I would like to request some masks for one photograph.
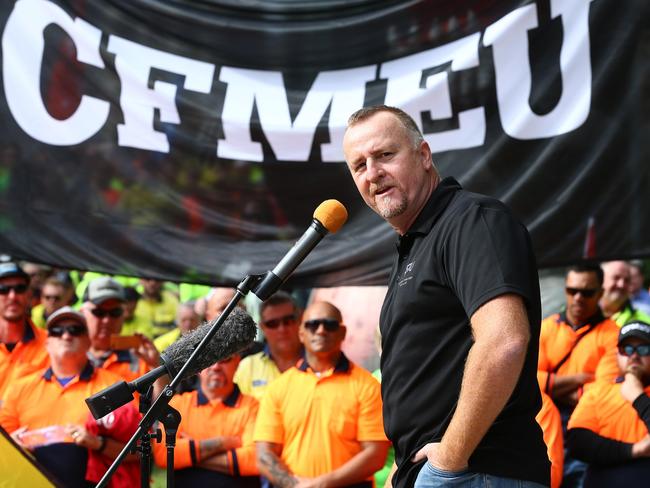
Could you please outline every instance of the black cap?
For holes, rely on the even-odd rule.
[[[621,327],[618,340],[619,345],[623,343],[626,339],[634,337],[642,340],[650,344],[650,324],[643,322],[637,321],[633,321],[635,322],[630,322]]]
[[[133,287],[124,287],[124,291],[125,301],[130,302],[139,300],[141,296],[139,292]]]
[[[28,284],[30,280],[30,277],[17,263],[13,262],[4,262],[0,264],[0,279],[10,277],[20,277],[26,280]]]

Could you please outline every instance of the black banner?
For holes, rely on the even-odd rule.
[[[343,160],[341,143],[347,117],[361,106],[382,103],[403,107],[421,125],[441,174],[455,176],[467,189],[495,196],[510,205],[530,229],[541,268],[565,264],[587,255],[599,258],[650,256],[650,228],[645,217],[648,210],[650,15],[647,1],[580,0],[496,1],[373,1],[369,0],[164,2],[121,0],[20,0],[0,5],[2,48],[0,195],[0,251],[16,257],[72,268],[213,284],[236,284],[247,274],[270,270],[310,224],[313,211],[324,199],[336,198],[346,205],[351,218],[338,234],[325,238],[290,279],[295,286],[319,286],[384,284],[392,258],[393,230],[362,204]]]

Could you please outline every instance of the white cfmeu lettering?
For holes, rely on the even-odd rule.
[[[378,79],[386,83],[385,103],[403,107],[422,128],[422,113],[434,120],[457,119],[457,129],[423,134],[434,153],[485,145],[486,127],[485,108],[480,106],[454,112],[448,73],[479,68],[480,33],[475,33],[440,46],[379,64],[317,73],[293,120],[290,114],[287,91],[282,72],[220,66],[218,80],[226,84],[221,117],[224,139],[215,138],[216,154],[222,158],[262,162],[264,158],[261,144],[252,140],[251,129],[255,125],[263,132],[276,161],[307,161],[313,152],[314,137],[318,128],[326,124],[330,141],[320,144],[320,159],[324,162],[343,162],[341,144],[347,117],[373,97],[368,84]],[[524,140],[555,137],[580,127],[588,117],[592,98],[589,34],[589,8],[592,0],[550,0],[552,18],[561,18],[563,27],[560,60],[562,94],[555,107],[547,114],[535,114],[529,105],[532,82],[528,40],[528,31],[545,28],[539,25],[535,3],[515,9],[485,29],[482,46],[490,46],[493,55],[499,118],[504,131],[512,138]],[[17,0],[7,21],[2,38],[2,76],[8,108],[19,126],[34,139],[49,144],[62,146],[79,144],[96,134],[106,123],[114,93],[106,93],[104,99],[83,95],[74,113],[65,120],[56,119],[48,113],[40,91],[40,77],[44,48],[43,30],[53,24],[64,30],[75,45],[78,61],[106,70],[99,51],[103,32],[80,18],[72,19],[62,8],[47,0]],[[212,64],[148,47],[114,35],[108,35],[108,51],[115,53],[115,69],[121,84],[120,106],[125,123],[117,125],[117,145],[166,153],[171,149],[167,135],[154,127],[156,109],[161,123],[182,124],[176,103],[179,88],[205,94],[211,91],[217,67]],[[153,68],[183,76],[179,85],[160,80],[151,80]],[[430,71],[446,65],[447,70],[428,75]],[[260,120],[252,120],[255,107]]]

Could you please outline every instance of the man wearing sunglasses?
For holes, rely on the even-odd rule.
[[[143,335],[137,334],[139,346],[129,349],[114,349],[111,345],[111,337],[120,335],[124,319],[124,312],[125,294],[122,285],[109,277],[99,277],[89,282],[84,295],[84,302],[82,310],[88,325],[91,345],[88,355],[94,366],[104,368],[117,374],[128,382],[133,380],[159,365],[160,359],[159,354],[152,341]]]
[[[125,442],[137,427],[138,415],[132,404],[125,406],[121,412],[112,414],[112,419],[119,418],[118,422],[106,420],[105,424],[110,423],[110,428],[104,429],[102,435],[91,433],[88,424],[91,418],[84,400],[93,394],[119,381],[120,377],[106,370],[94,368],[87,357],[90,341],[86,322],[82,314],[67,306],[53,313],[46,322],[47,334],[45,346],[50,362],[49,368],[18,380],[8,388],[5,402],[0,410],[0,425],[9,432],[17,443],[32,452],[38,461],[48,469],[64,487],[85,487],[88,463],[94,456],[104,458],[94,460],[105,470],[123,447]],[[119,476],[139,477],[138,463],[131,462],[124,464]],[[125,438],[118,440],[114,437],[115,429],[122,430]]]
[[[48,358],[44,346],[46,334],[44,330],[35,327],[27,311],[30,300],[29,283],[29,275],[17,264],[13,262],[0,263],[0,406],[3,399],[6,388],[17,379],[30,373],[43,368],[48,364]]]
[[[253,440],[253,431],[259,405],[258,401],[251,396],[243,394],[233,380],[234,375],[240,362],[240,356],[235,354],[201,371],[199,375],[199,386],[197,390],[178,395],[171,400],[171,405],[181,413],[182,419],[179,429],[174,462],[176,487],[213,486],[239,488],[260,487],[259,472],[256,464],[255,447]],[[156,463],[162,468],[166,467],[166,449],[164,444],[158,443],[154,445],[154,455]]]
[[[336,486],[373,487],[373,473],[383,467],[389,446],[383,431],[381,410],[380,385],[370,373],[349,361],[340,348],[346,333],[340,311],[329,302],[315,302],[306,309],[300,329],[300,338],[305,348],[305,358],[269,385],[261,402],[255,429],[258,465],[261,473],[269,479],[274,486]]]
[[[541,327],[537,375],[540,387],[553,401],[559,410],[562,421],[562,428],[565,433],[567,422],[585,386],[593,381],[596,377],[610,380],[618,376],[618,367],[616,361],[616,347],[619,329],[612,320],[605,318],[599,307],[599,301],[603,293],[603,272],[598,264],[582,264],[568,268],[565,279],[566,307],[564,311],[553,315],[543,320]],[[567,452],[564,460],[563,487],[580,487],[585,473],[586,464],[571,457]],[[547,435],[552,426],[541,423]]]
[[[579,402],[570,420],[567,438],[567,444],[573,455],[589,464],[584,488],[603,487],[646,486],[650,477],[650,354],[650,324],[642,322],[630,322],[620,329],[617,359],[620,375],[616,380],[598,382],[586,392]]]
[[[266,342],[262,351],[243,358],[234,379],[244,393],[249,394],[260,400],[269,384],[287,370],[296,364],[302,356],[302,346],[299,336],[300,313],[292,296],[286,292],[280,291],[261,304],[260,311],[261,319],[259,325],[265,337]]]
[[[594,380],[595,376],[612,379],[617,376],[616,347],[619,329],[612,320],[605,318],[599,307],[599,301],[603,293],[603,271],[598,264],[583,264],[570,267],[566,273],[565,284],[566,307],[564,311],[553,315],[543,320],[540,335],[540,350],[538,362],[538,378],[541,389],[550,395],[560,410],[565,412],[565,425],[572,410],[575,406],[584,385]]]

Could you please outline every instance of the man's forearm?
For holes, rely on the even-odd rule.
[[[215,471],[226,474],[230,474],[230,468],[228,462],[228,458],[226,453],[220,453],[207,458],[208,459],[202,459],[198,464],[199,467]]]
[[[650,431],[650,399],[647,394],[641,393],[634,401],[632,404],[640,418],[645,424]]]
[[[442,439],[439,451],[450,463],[466,463],[469,458],[512,394],[521,373],[526,353],[527,344],[522,341],[514,341],[498,344],[493,342],[475,343],[469,353],[464,372],[461,390],[456,410]]]
[[[124,447],[126,443],[121,442],[110,438],[106,438],[105,442],[105,446],[101,453],[107,456],[111,459],[115,459],[120,453]],[[124,459],[124,461],[139,461],[139,455],[135,453],[129,453]]]
[[[364,481],[371,477],[374,473],[383,467],[385,462],[390,443],[386,442],[362,442],[363,449],[348,461],[338,468],[324,476],[327,486],[335,487],[346,486]]]
[[[282,488],[292,488],[297,484],[298,480],[280,458],[272,451],[265,449],[263,450],[258,448],[258,452],[257,456],[260,473],[268,478],[275,487]]]
[[[590,464],[613,465],[624,463],[633,459],[633,444],[619,441],[601,436],[590,430],[585,428],[573,428],[568,430],[565,444],[571,454],[574,458]]]
[[[553,382],[553,386],[550,392],[551,398],[559,398],[578,390],[581,385],[575,379],[575,375],[556,375]]]
[[[224,453],[233,447],[229,437],[220,436],[206,439],[199,441],[199,458],[202,460],[218,454]]]

